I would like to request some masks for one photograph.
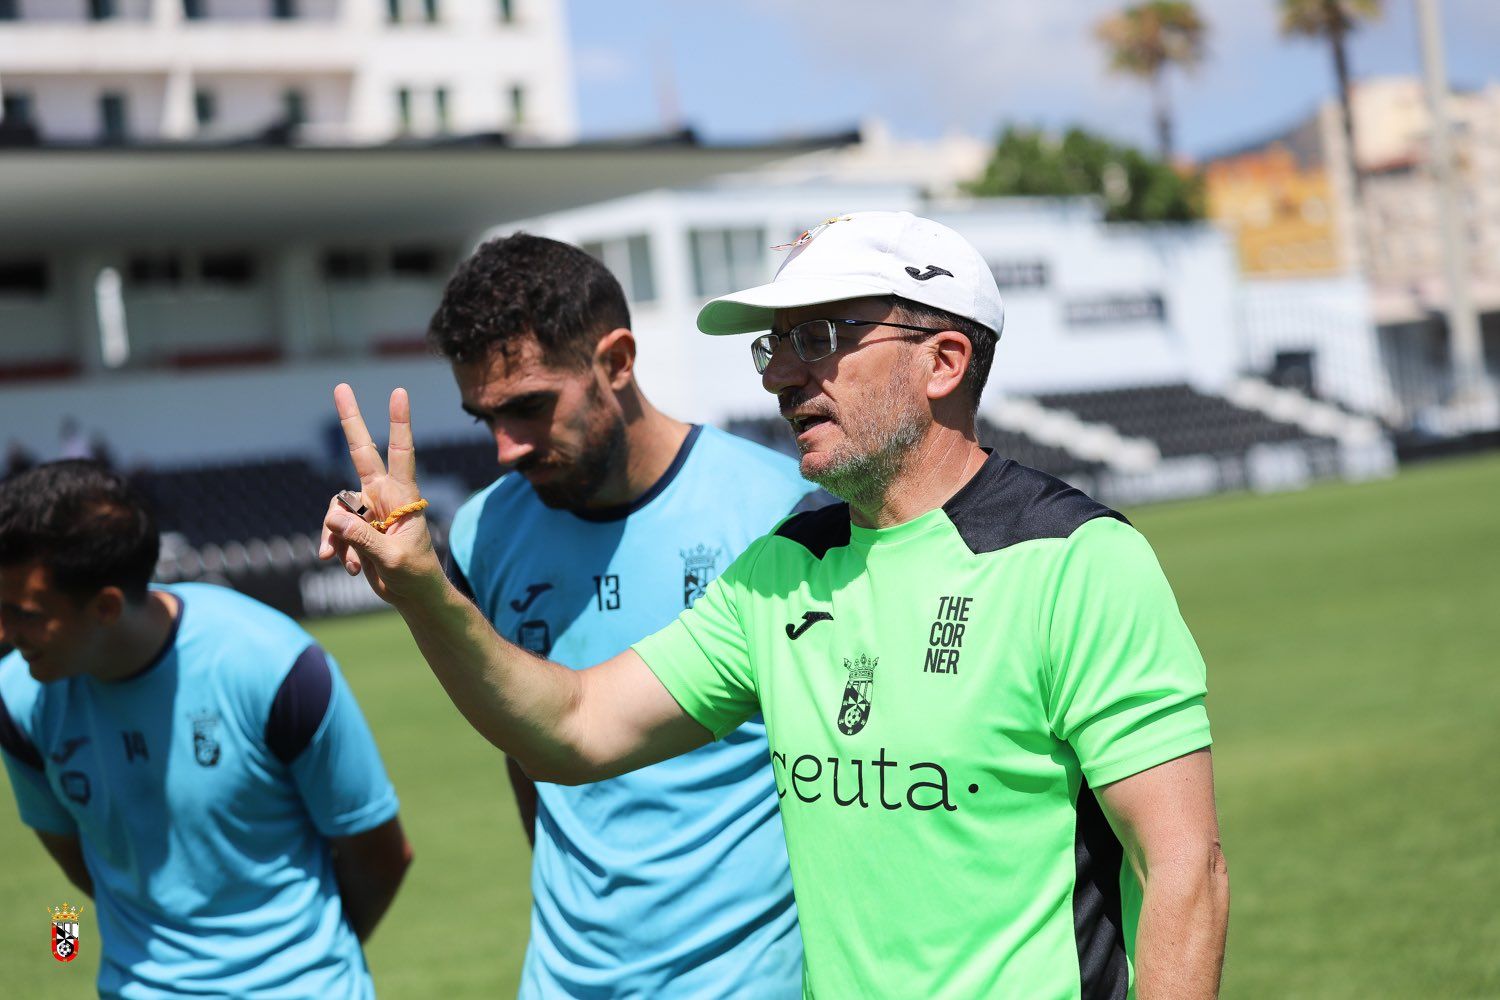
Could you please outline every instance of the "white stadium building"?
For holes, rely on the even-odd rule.
[[[423,332],[452,266],[483,237],[522,228],[584,245],[620,276],[636,320],[644,388],[667,411],[787,445],[748,359],[747,338],[706,338],[693,319],[706,298],[771,276],[781,244],[830,215],[873,208],[923,212],[963,232],[990,261],[1009,311],[982,414],[985,442],[1122,503],[1238,488],[1279,489],[1324,476],[1381,474],[1394,464],[1389,440],[1378,423],[1396,404],[1377,349],[1366,289],[1358,278],[1246,283],[1237,273],[1228,239],[1212,225],[1108,225],[1091,200],[964,200],[953,193],[985,149],[955,136],[927,146],[897,143],[883,133],[707,148],[689,132],[606,141],[577,139],[561,5],[547,0],[0,0],[0,423],[11,448],[52,458],[65,422],[97,437],[155,498],[172,537],[164,576],[221,578],[300,615],[343,611],[369,601],[368,590],[312,563],[309,537],[328,494],[348,476],[329,440],[331,386],[349,380],[369,406],[399,383],[411,391],[425,487],[440,512],[495,474],[492,451],[461,411],[446,366],[423,352]]]

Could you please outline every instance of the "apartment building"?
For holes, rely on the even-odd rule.
[[[555,143],[574,139],[576,124],[563,4],[557,0],[0,0],[0,144],[95,145],[262,141],[317,145],[366,144],[479,133],[498,133]]]

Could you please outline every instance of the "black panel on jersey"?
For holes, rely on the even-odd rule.
[[[40,772],[44,770],[44,763],[39,752],[16,725],[2,698],[0,698],[0,748],[22,763]]]
[[[1112,517],[1128,524],[1126,518],[1061,480],[991,453],[977,474],[946,503],[943,508],[968,547],[975,554],[993,552],[1018,543],[1043,538],[1065,538],[1087,521],[1100,517]]]
[[[831,548],[848,546],[851,536],[848,503],[836,503],[813,511],[797,514],[787,519],[776,531],[777,536],[788,538],[809,550],[817,559],[822,559]]]
[[[1082,1000],[1126,1000],[1129,984],[1129,973],[1125,945],[1119,880],[1123,858],[1122,848],[1101,809],[1093,791],[1085,782],[1079,789],[1075,838],[1075,886],[1072,900]]]
[[[275,757],[288,765],[305,750],[320,726],[327,712],[331,697],[332,678],[325,653],[314,644],[301,653],[278,689],[269,713],[265,731],[266,743]]]

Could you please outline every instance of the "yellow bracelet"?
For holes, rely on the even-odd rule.
[[[384,519],[380,521],[372,521],[370,525],[383,534],[403,516],[421,511],[429,506],[429,502],[425,499],[419,499],[395,509]]]

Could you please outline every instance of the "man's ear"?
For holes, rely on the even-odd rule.
[[[601,337],[595,349],[595,361],[599,366],[609,387],[615,391],[623,390],[632,379],[636,352],[636,343],[631,329],[621,327],[613,330]]]
[[[972,345],[967,337],[956,331],[941,331],[929,343],[931,350],[931,367],[927,388],[928,399],[940,400],[951,396],[960,389],[973,353]]]
[[[119,621],[125,610],[126,600],[123,592],[119,587],[105,586],[89,600],[87,607],[89,613],[100,625],[114,625]]]

